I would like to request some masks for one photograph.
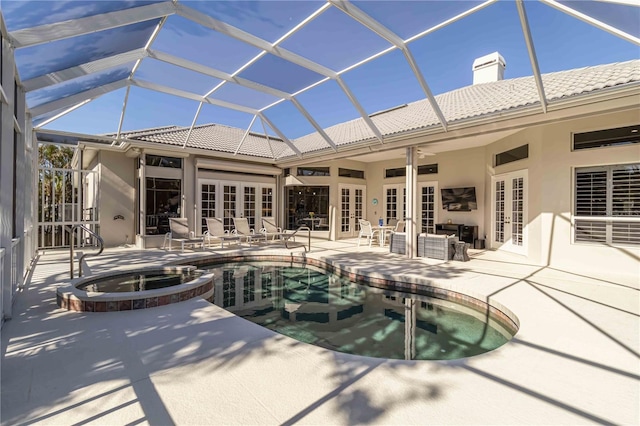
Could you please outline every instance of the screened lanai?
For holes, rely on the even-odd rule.
[[[421,211],[416,196],[424,184],[392,173],[403,166],[438,170],[431,157],[440,162],[440,179],[430,190],[432,198],[443,186],[478,187],[484,213],[458,219],[480,225],[480,236],[492,236],[490,185],[495,164],[486,159],[467,181],[460,180],[469,149],[497,143],[496,150],[515,148],[520,142],[507,139],[523,129],[595,113],[630,112],[629,95],[637,92],[640,37],[638,2],[632,0],[536,1],[0,1],[2,38],[0,180],[2,271],[5,314],[36,250],[33,233],[38,224],[36,192],[37,143],[92,144],[123,155],[113,163],[133,158],[136,147],[156,143],[180,158],[205,154],[266,165],[281,170],[336,160],[362,162],[357,171],[334,163],[332,171],[362,178],[366,165],[368,191],[362,198],[372,219],[387,215],[377,203],[390,211],[387,194],[409,194],[405,217]],[[353,235],[353,224],[337,209],[337,218],[329,224],[335,238]],[[301,184],[294,179],[270,187],[293,193],[298,189],[329,191],[329,185]],[[475,69],[482,69],[488,57],[500,66],[492,84],[474,78]],[[203,220],[201,194],[191,194],[188,201],[193,224]],[[337,180],[322,203],[305,209],[305,213],[338,205]],[[227,139],[208,138],[205,130],[214,126],[235,130]],[[121,241],[131,241],[132,234],[144,234],[144,225],[122,231]],[[374,173],[395,176],[395,181],[368,178]],[[601,130],[610,124],[582,126],[579,131]],[[135,220],[137,206],[124,215],[128,224]],[[146,135],[178,129],[170,138]],[[408,222],[411,235],[420,231],[417,221]],[[123,212],[109,211],[102,216],[114,220]],[[626,98],[624,106],[601,102]],[[610,125],[631,128],[638,120]],[[539,260],[546,256],[545,250],[535,246]],[[458,151],[456,159],[441,155]],[[126,190],[135,192],[133,181]],[[284,196],[276,202],[286,205]]]
[[[397,133],[426,129],[432,132],[447,132],[471,118],[436,100],[436,95],[471,84],[470,61],[498,50],[507,60],[507,77],[535,76],[536,97],[530,101],[542,115],[559,97],[543,83],[541,75],[550,72],[638,58],[638,6],[632,1],[487,1],[400,1],[300,1],[2,1],[2,8],[8,41],[15,52],[19,80],[27,95],[26,103],[36,129],[49,129],[88,134],[110,134],[116,144],[126,131],[169,125],[193,127],[204,123],[218,123],[266,134],[284,142],[288,149],[274,154],[274,160],[303,157],[312,151],[339,152],[355,144],[383,145]],[[387,123],[376,120],[376,114],[424,99],[428,102],[412,121]],[[342,132],[332,127],[351,120],[357,122],[353,131]],[[188,144],[192,132],[185,133],[184,145]]]

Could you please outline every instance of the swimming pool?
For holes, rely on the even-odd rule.
[[[214,292],[213,303],[237,315],[262,326],[300,341],[341,352],[374,357],[398,359],[435,360],[457,359],[476,355],[496,349],[510,340],[517,331],[517,323],[507,315],[477,299],[440,289],[436,292],[429,289],[414,294],[362,285],[315,267],[292,263],[264,262],[234,262],[200,267],[214,273]]]

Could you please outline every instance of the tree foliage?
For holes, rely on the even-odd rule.
[[[42,144],[38,146],[39,156],[39,163],[40,167],[57,168],[71,168],[71,162],[73,157],[74,151],[73,149],[69,147],[49,144]]]
[[[72,204],[77,202],[77,189],[73,189],[73,172],[69,172],[53,169],[67,169],[71,170],[71,165],[74,152],[74,149],[69,147],[47,144],[42,144],[38,146],[39,162],[39,175],[40,185],[38,186],[39,192],[39,217],[41,221],[60,220],[62,212],[61,208],[61,204]]]

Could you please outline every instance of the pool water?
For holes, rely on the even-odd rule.
[[[164,288],[179,285],[191,281],[199,275],[189,271],[180,273],[154,272],[139,272],[112,276],[84,283],[76,288],[89,292],[102,292],[106,293],[115,292],[136,292]]]
[[[437,298],[393,291],[358,284],[316,268],[282,263],[264,262],[243,262],[200,267],[214,273],[214,303],[239,316],[269,329],[304,342],[341,352],[374,357],[398,359],[433,360],[457,359],[477,355],[498,348],[513,337],[514,329],[490,316],[488,308],[472,307]]]

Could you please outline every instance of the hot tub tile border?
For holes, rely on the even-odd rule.
[[[188,300],[205,294],[213,289],[213,276],[209,274],[204,274],[194,280],[177,286],[141,292],[103,294],[99,293],[90,293],[79,290],[75,286],[89,279],[95,280],[96,276],[79,280],[75,280],[66,286],[61,286],[56,292],[56,303],[62,309],[81,312],[110,312],[127,311],[157,307]],[[139,269],[142,271],[159,270],[167,272],[187,268],[183,266],[159,266]],[[180,290],[175,293],[168,293],[172,290]],[[192,265],[187,269],[196,269]],[[106,274],[103,276],[116,275],[118,274]],[[147,297],[141,297],[145,292]]]

